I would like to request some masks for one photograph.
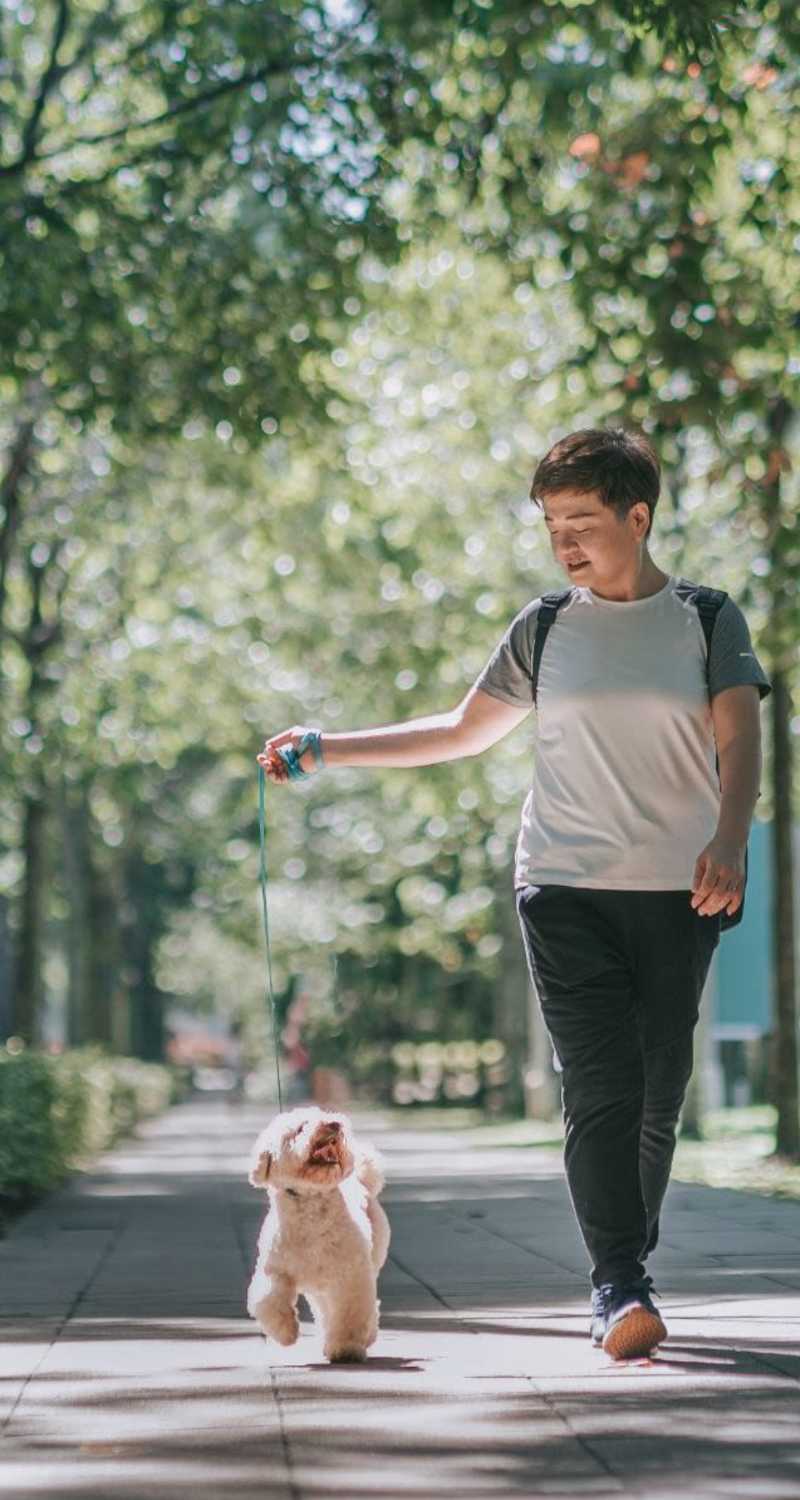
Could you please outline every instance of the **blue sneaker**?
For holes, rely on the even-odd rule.
[[[606,1283],[592,1290],[591,1309],[591,1336],[593,1344],[602,1347],[612,1358],[621,1360],[646,1356],[667,1337],[667,1329],[651,1299],[652,1278],[645,1277],[640,1280],[626,1283]]]
[[[601,1347],[606,1330],[605,1292],[611,1290],[609,1286],[591,1289],[591,1316],[590,1333],[592,1344],[597,1347]]]

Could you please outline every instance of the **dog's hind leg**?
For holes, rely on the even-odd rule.
[[[295,1343],[299,1334],[299,1322],[296,1309],[298,1290],[292,1278],[282,1273],[275,1273],[270,1276],[258,1272],[252,1281],[248,1297],[248,1310],[266,1336],[286,1347]]]

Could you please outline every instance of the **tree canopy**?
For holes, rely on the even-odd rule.
[[[796,677],[800,552],[792,455],[796,312],[792,274],[798,211],[796,109],[797,13],[787,5],[446,3],[420,8],[246,3],[28,6],[2,8],[4,153],[0,166],[0,380],[5,461],[0,522],[0,615],[7,718],[0,873],[11,943],[34,958],[30,1011],[67,1002],[76,1036],[102,1023],[118,1043],[141,1041],[164,996],[253,1014],[263,1001],[255,887],[255,752],[265,735],[298,720],[340,728],[395,721],[455,705],[521,604],[558,580],[526,487],[542,449],[569,428],[608,421],[640,424],[657,442],[667,477],[652,543],[662,565],[730,587],[775,666]],[[503,963],[502,904],[530,760],[526,726],[488,756],[418,774],[338,772],[269,798],[269,849],[278,981],[285,992],[300,960],[330,1026],[371,994],[366,1033],[396,1016],[403,972],[425,970],[450,994],[453,1025],[487,1024],[487,988]],[[330,991],[333,952],[352,959],[347,1002]]]

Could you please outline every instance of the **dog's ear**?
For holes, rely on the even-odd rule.
[[[267,1184],[272,1162],[272,1154],[268,1151],[260,1151],[257,1156],[249,1172],[249,1182],[254,1187],[261,1187]]]

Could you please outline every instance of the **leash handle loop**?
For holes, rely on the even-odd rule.
[[[311,729],[302,735],[296,746],[291,745],[279,746],[277,752],[284,761],[290,780],[306,779],[315,773],[303,770],[300,765],[300,759],[307,749],[311,748],[318,771],[324,767],[324,762],[321,743],[321,731],[317,729]]]

